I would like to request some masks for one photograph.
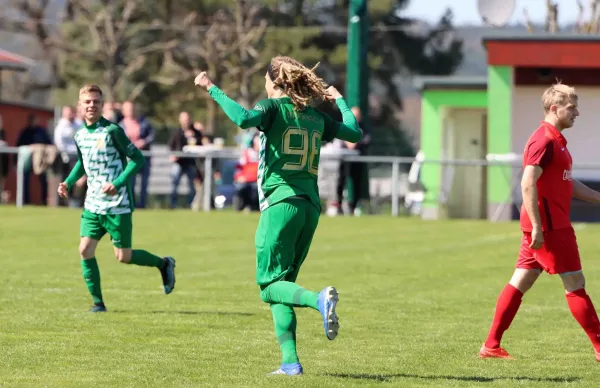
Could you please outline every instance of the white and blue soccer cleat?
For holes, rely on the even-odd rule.
[[[107,312],[107,308],[105,307],[104,303],[95,303],[89,311],[90,312],[94,313],[103,312]]]
[[[339,328],[339,321],[335,310],[339,297],[336,288],[331,286],[325,288],[319,293],[318,300],[318,307],[322,317],[326,336],[329,340],[333,340],[337,337]]]
[[[294,376],[303,375],[303,369],[300,363],[295,363],[291,364],[282,364],[280,368],[277,370],[270,373],[268,374],[271,375],[281,375]]]

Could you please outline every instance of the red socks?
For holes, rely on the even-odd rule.
[[[593,346],[597,352],[600,352],[600,322],[592,302],[584,289],[580,289],[573,292],[568,292],[566,295],[568,305],[573,316],[584,330],[588,336]]]
[[[503,334],[510,326],[520,306],[523,295],[520,291],[508,283],[499,296],[497,302],[493,322],[487,339],[484,345],[488,348],[499,348]],[[573,316],[587,334],[593,346],[597,352],[600,352],[600,322],[593,304],[584,288],[576,291],[567,293],[566,297],[569,308]]]
[[[523,295],[520,291],[510,284],[507,284],[499,296],[497,302],[493,322],[487,339],[484,345],[488,348],[498,348],[504,332],[508,329],[514,318],[520,306]]]

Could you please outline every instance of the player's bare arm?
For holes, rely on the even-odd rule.
[[[68,197],[68,191],[67,184],[63,182],[59,183],[58,190],[57,190],[59,197],[67,199]]]
[[[537,249],[541,248],[544,242],[541,219],[538,204],[538,193],[536,184],[542,174],[543,170],[539,165],[527,165],[524,170],[521,182],[521,184],[523,203],[532,223],[532,241],[530,247],[533,249]]]
[[[587,202],[600,203],[600,192],[597,191],[590,188],[584,184],[577,180],[573,179],[573,197]]]

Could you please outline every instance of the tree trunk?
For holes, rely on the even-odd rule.
[[[211,98],[207,98],[207,115],[206,126],[211,134],[215,135],[217,127],[217,110],[218,108],[216,102]],[[219,84],[219,78],[220,78],[218,73],[217,64],[213,62],[209,62],[208,65],[207,73],[210,79],[213,80],[217,84]],[[211,49],[212,52],[212,46]]]
[[[110,63],[113,61],[108,61],[107,66],[105,70],[104,75],[106,87],[104,99],[106,101],[115,101],[116,99],[117,92],[115,89],[117,79],[116,72],[114,66]]]

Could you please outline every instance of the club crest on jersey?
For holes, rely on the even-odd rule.
[[[564,170],[563,175],[563,180],[570,181],[572,181],[572,170]]]
[[[104,139],[97,139],[96,142],[96,148],[103,150],[105,148],[105,144]]]

